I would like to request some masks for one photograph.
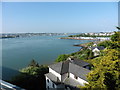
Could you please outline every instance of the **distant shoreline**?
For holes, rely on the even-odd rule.
[[[96,40],[100,41],[109,40],[111,38],[109,37],[94,37],[96,38],[90,37],[62,37],[58,39],[68,39],[81,40]]]
[[[80,40],[98,40],[96,39],[85,39],[81,38],[69,37],[62,37],[58,39],[69,39]]]

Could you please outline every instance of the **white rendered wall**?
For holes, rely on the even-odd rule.
[[[71,73],[69,73],[69,77],[70,77],[74,79],[75,79],[73,74]]]
[[[47,76],[46,77],[46,89],[48,90],[48,86],[51,90],[51,88],[56,88],[57,88],[57,85],[53,83]],[[49,81],[50,82],[47,81],[48,79]],[[53,86],[53,84],[54,84],[54,87]]]
[[[56,88],[58,88],[62,89],[63,88],[64,89],[65,88],[64,84],[59,84],[57,85],[55,84],[46,76],[46,90],[49,90],[48,87],[49,85],[50,90]],[[50,82],[47,81],[48,79],[49,81]],[[53,85],[53,83],[54,84],[54,88]]]
[[[100,51],[100,49],[99,51],[96,47],[94,50],[91,51],[94,52],[94,56],[95,56],[99,55]]]
[[[77,81],[81,83],[82,85],[83,87],[85,83],[89,83],[88,82],[78,77]]]
[[[84,86],[84,83],[88,83],[88,82],[78,77],[77,79],[74,78],[74,74],[71,73],[69,74],[71,78],[77,81],[83,86]]]
[[[61,75],[55,71],[50,68],[49,67],[49,72],[50,72],[55,75],[55,76],[59,78],[60,82],[61,80]]]

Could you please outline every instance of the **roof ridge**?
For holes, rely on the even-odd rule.
[[[62,62],[61,70],[60,74],[63,74],[64,71],[63,71],[66,67],[68,64],[67,70],[68,72],[69,66],[70,61],[66,61],[68,60]]]

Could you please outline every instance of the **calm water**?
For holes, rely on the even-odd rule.
[[[40,64],[50,64],[59,56],[57,55],[63,54],[67,54],[78,51],[80,48],[81,47],[77,47],[73,46],[73,44],[77,44],[89,42],[91,40],[73,40],[57,39],[62,36],[35,36],[33,37],[20,38],[4,39],[2,41],[2,66],[4,67],[3,70],[3,78],[6,79],[10,78],[11,76],[16,74],[17,70],[21,69],[21,68],[25,67],[29,64],[32,59],[34,59]]]

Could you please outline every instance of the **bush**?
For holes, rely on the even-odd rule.
[[[57,62],[65,61],[70,55],[64,54],[63,55],[59,55],[57,59],[54,61]]]
[[[104,46],[105,48],[111,46],[112,42],[110,41],[104,41],[100,43],[99,42],[98,46]]]
[[[20,74],[12,78],[11,83],[12,83],[22,88],[29,90],[46,90],[45,85],[46,83],[44,74],[48,73],[48,67],[44,65],[39,65],[39,67],[37,63],[37,66],[29,66],[20,70]]]

